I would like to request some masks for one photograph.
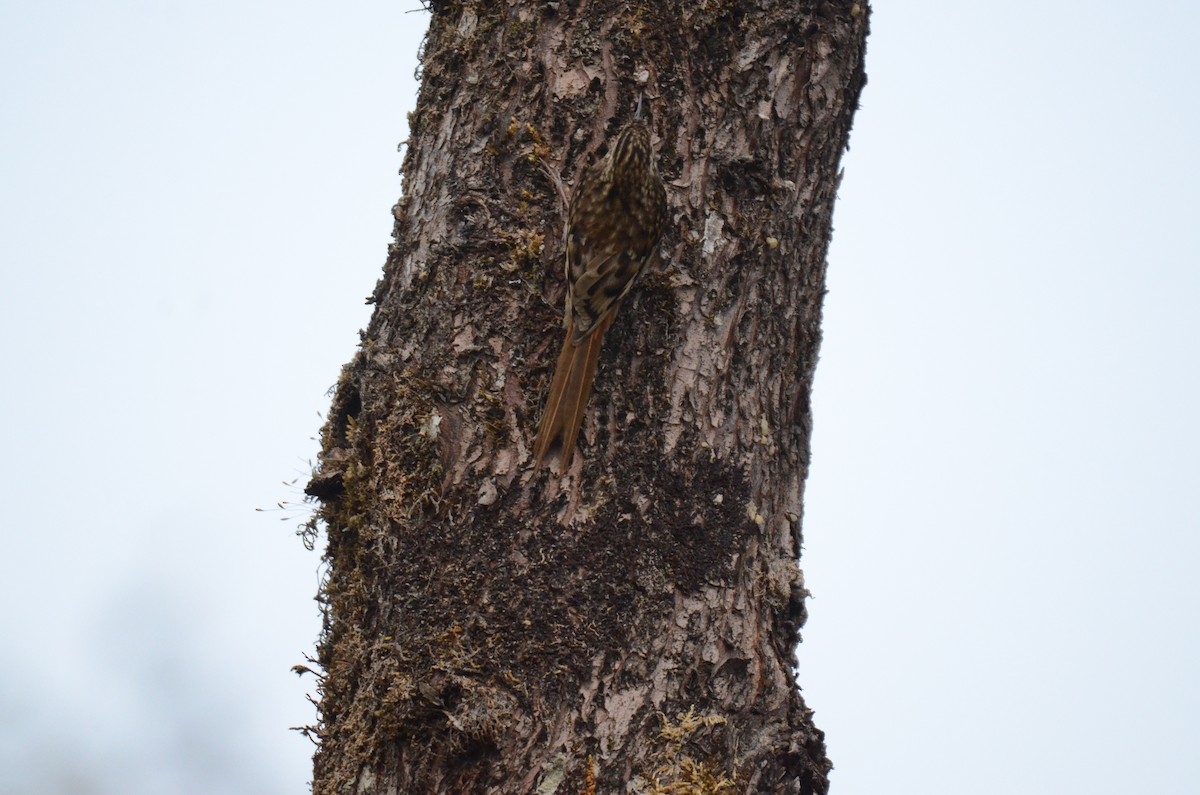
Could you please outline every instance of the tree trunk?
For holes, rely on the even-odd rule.
[[[320,468],[309,485],[328,535],[323,630],[314,793],[826,792],[830,762],[792,675],[807,596],[797,562],[811,423],[809,397],[818,348],[827,245],[840,162],[862,85],[867,7],[852,0],[564,0],[560,2],[447,0],[435,2],[423,56],[423,82],[403,168],[405,194],[395,209],[395,234],[361,348],[342,373],[324,433]],[[643,95],[668,196],[669,220],[659,253],[616,318],[605,343],[578,450],[566,476],[531,468],[531,446],[562,334],[564,197],[632,112]]]

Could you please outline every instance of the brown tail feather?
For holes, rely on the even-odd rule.
[[[534,448],[536,468],[540,467],[548,456],[559,455],[559,472],[565,472],[571,461],[588,402],[605,333],[615,317],[615,312],[611,312],[599,322],[591,333],[577,345],[573,344],[571,329],[567,333],[558,360]]]

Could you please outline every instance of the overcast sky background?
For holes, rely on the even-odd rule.
[[[835,218],[802,564],[814,597],[799,659],[804,694],[827,738],[837,794],[1194,793],[1200,790],[1200,528],[1199,317],[1200,8],[1173,3],[1136,10],[1120,2],[967,4],[910,0],[876,7],[863,93]],[[288,672],[314,646],[319,558],[291,534],[305,514],[254,510],[300,499],[330,386],[354,351],[390,236],[418,46],[429,18],[415,2],[38,2],[0,1],[0,410],[5,426],[0,598],[0,795],[306,792],[312,746],[287,727],[315,720],[306,682]]]

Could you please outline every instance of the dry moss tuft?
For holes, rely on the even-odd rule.
[[[646,791],[651,795],[723,795],[737,791],[737,779],[713,760],[720,757],[716,754],[705,754],[700,758],[696,758],[706,746],[711,747],[715,734],[723,730],[727,722],[724,717],[712,715],[697,715],[693,707],[673,722],[660,714],[662,725],[658,738],[660,746],[655,753],[660,764],[652,771],[650,785]]]

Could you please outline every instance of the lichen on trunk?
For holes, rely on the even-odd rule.
[[[797,563],[811,424],[809,397],[818,349],[826,254],[841,156],[863,83],[866,5],[855,2],[489,2],[434,2],[404,167],[405,195],[394,208],[395,234],[360,349],[341,375],[325,429],[320,467],[309,486],[328,537],[324,608],[314,793],[825,792],[830,761],[793,676],[807,593]],[[578,451],[566,476],[531,469],[531,442],[562,333],[564,201],[585,167],[604,153],[606,140],[631,114],[643,95],[668,193],[669,223],[658,255],[609,330]]]

